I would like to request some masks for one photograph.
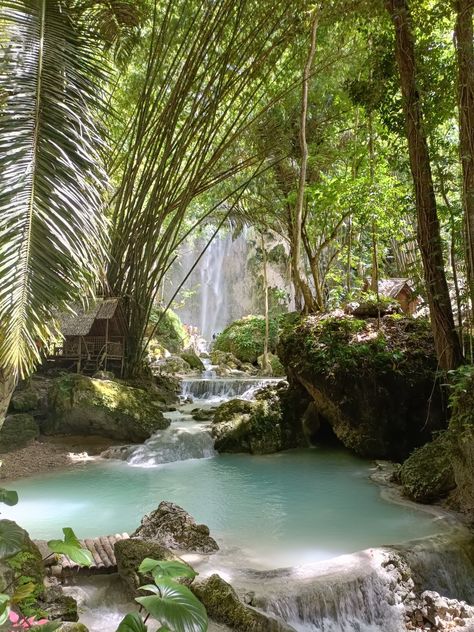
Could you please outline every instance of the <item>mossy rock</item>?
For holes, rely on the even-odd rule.
[[[213,349],[210,356],[212,364],[218,366],[224,366],[230,369],[240,369],[242,366],[242,362],[231,353],[218,350],[219,349]]]
[[[437,373],[437,359],[430,324],[425,320],[392,316],[384,316],[379,324],[377,319],[360,319],[345,315],[341,312],[329,315],[309,316],[282,332],[278,352],[292,386],[299,383],[314,401],[319,415],[324,422],[321,427],[329,425],[333,433],[347,448],[364,457],[403,460],[417,447],[429,441],[433,433],[446,428],[447,417]]]
[[[6,417],[3,425],[0,430],[0,453],[4,453],[21,448],[27,445],[39,435],[39,428],[37,423],[32,415],[25,413],[11,414]]]
[[[441,433],[434,440],[415,450],[402,465],[398,473],[398,477],[403,487],[405,495],[416,502],[429,503],[446,497],[455,487],[454,471],[452,458],[453,446],[449,433]]]
[[[268,371],[268,375],[275,377],[285,377],[285,369],[279,359],[275,354],[269,353],[268,356],[268,361],[270,370]],[[261,370],[261,374],[265,374],[264,359],[263,353],[258,359],[258,364]]]
[[[166,548],[155,541],[136,538],[131,538],[117,541],[114,546],[114,550],[117,562],[117,571],[125,585],[128,593],[133,597],[137,597],[139,587],[150,582],[147,577],[138,573],[138,568],[145,558],[149,558],[159,560],[172,560],[179,559],[176,555]]]
[[[194,370],[202,372],[206,369],[202,361],[197,354],[193,351],[185,351],[180,354],[181,358]]]
[[[162,412],[163,404],[153,391],[135,388],[116,382],[97,380],[80,375],[69,374],[53,381],[48,396],[49,409],[48,418],[42,427],[45,434],[95,435],[113,438],[119,441],[143,442],[158,430],[169,426],[169,420],[165,419]]]
[[[16,390],[13,394],[10,407],[13,411],[18,413],[27,412],[33,411],[37,409],[39,405],[39,394],[34,390],[30,388],[25,389]]]
[[[161,345],[170,352],[176,354],[181,352],[188,346],[190,338],[181,320],[177,314],[170,309],[167,310],[163,316],[163,308],[159,307],[155,307],[152,311],[150,319],[149,330],[149,334],[155,327],[156,323],[160,322],[154,331],[154,336]]]
[[[234,322],[225,329],[217,338],[214,344],[214,350],[232,353],[236,358],[242,362],[256,363],[258,358],[264,352],[265,326],[265,318],[262,316],[248,316]],[[275,352],[278,339],[278,319],[270,319],[270,326],[269,350]]]
[[[87,627],[83,624],[78,622],[73,622],[75,623],[65,623],[59,628],[58,628],[57,632],[89,632]]]
[[[34,589],[32,593],[18,603],[18,605],[24,615],[29,616],[44,616],[44,612],[41,607],[41,599],[44,594],[44,579],[45,575],[44,566],[41,554],[38,548],[33,542],[26,531],[20,528],[19,531],[23,534],[21,550],[15,554],[6,558],[0,559],[0,592],[7,592],[9,595],[22,586],[30,583],[34,584]],[[14,522],[7,520],[0,520],[0,525],[15,525]]]
[[[174,375],[187,374],[193,371],[192,370],[191,366],[186,360],[179,356],[173,355],[159,361],[160,362],[156,365],[160,373],[163,373],[169,375]]]
[[[251,401],[236,399],[222,404],[216,409],[212,425],[212,433],[215,439],[215,447],[219,452],[263,454],[273,453],[284,449],[281,409],[277,397],[261,397],[255,401]]]
[[[242,602],[231,585],[223,580],[218,574],[214,574],[204,580],[195,582],[191,585],[191,589],[205,607],[210,618],[214,621],[228,625],[231,629],[240,632],[295,632],[293,628],[269,615],[263,613]]]

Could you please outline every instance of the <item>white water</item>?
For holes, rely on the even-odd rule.
[[[197,403],[216,404],[235,398],[251,400],[254,396],[256,391],[267,385],[280,382],[282,378],[221,378],[204,377],[200,378],[185,378],[182,383],[182,398],[190,398]]]

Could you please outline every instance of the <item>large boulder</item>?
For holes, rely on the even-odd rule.
[[[191,586],[192,591],[204,605],[209,616],[212,620],[228,625],[231,629],[240,632],[294,632],[294,628],[271,616],[257,610],[241,601],[232,586],[226,582],[218,574],[214,574],[204,580],[194,582]]]
[[[0,430],[0,453],[3,453],[22,448],[39,436],[39,427],[33,416],[27,413],[20,413],[18,414],[11,414],[6,417],[3,425]]]
[[[178,375],[185,374],[189,373],[193,371],[189,363],[180,356],[176,355],[172,355],[159,361],[154,365],[157,370],[161,373],[168,375]]]
[[[153,541],[168,549],[202,553],[213,553],[219,549],[218,544],[210,535],[208,527],[202,524],[196,524],[194,518],[178,505],[168,502],[161,502],[157,509],[142,518],[141,525],[130,537]]]
[[[216,409],[212,424],[212,434],[215,439],[215,448],[220,452],[263,454],[273,453],[297,445],[291,432],[287,432],[283,418],[281,396],[288,386],[284,383],[264,388],[257,392],[254,401],[236,399],[223,403]]]
[[[98,380],[75,374],[68,374],[53,381],[49,394],[49,408],[48,417],[42,428],[45,434],[95,435],[113,438],[120,441],[143,442],[158,430],[169,426],[169,420],[165,419],[162,412],[163,404],[151,391],[134,388],[114,381]]]
[[[231,353],[219,350],[214,348],[211,352],[211,361],[213,365],[218,366],[224,366],[230,369],[236,370],[242,368],[242,362]]]
[[[396,315],[383,317],[379,326],[377,319],[360,320],[341,312],[322,316],[310,316],[285,329],[277,351],[291,383],[301,385],[313,400],[323,428],[329,425],[332,432],[345,446],[361,456],[399,460],[407,457],[413,449],[430,440],[432,433],[446,427],[446,412],[443,407],[441,389],[437,374],[437,361],[431,329],[428,322]]]
[[[13,411],[18,412],[28,412],[36,410],[40,403],[40,397],[38,392],[32,388],[25,388],[21,389],[17,389],[13,394],[10,406]]]
[[[160,544],[155,541],[138,538],[131,538],[117,541],[114,546],[114,550],[117,563],[117,570],[130,596],[135,597],[140,586],[145,584],[150,583],[149,578],[139,573],[138,569],[140,565],[145,558],[149,558],[159,560],[169,560],[178,559],[176,555]]]
[[[195,371],[201,372],[205,370],[205,366],[199,356],[192,350],[186,350],[180,354],[180,357]]]
[[[223,332],[219,334],[214,344],[213,350],[231,353],[242,362],[248,362],[255,364],[258,358],[264,351],[265,329],[265,318],[262,316],[256,316],[250,315],[234,322],[226,328]],[[270,319],[269,351],[275,351],[278,338],[278,323],[277,319]]]
[[[417,502],[428,503],[443,499],[456,487],[452,457],[452,441],[448,433],[441,433],[435,440],[415,450],[403,464],[397,474],[398,479],[402,485],[405,495]]]

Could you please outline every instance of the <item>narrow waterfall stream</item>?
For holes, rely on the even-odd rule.
[[[396,504],[382,498],[379,487],[368,478],[374,464],[336,448],[297,449],[270,455],[216,454],[208,422],[197,422],[192,417],[193,409],[210,409],[233,397],[251,399],[257,389],[270,381],[257,378],[216,378],[209,366],[202,377],[183,379],[182,398],[184,402],[176,411],[166,413],[172,424],[129,452],[125,461],[100,461],[69,471],[18,481],[19,504],[4,511],[5,516],[19,521],[37,538],[56,538],[58,525],[73,526],[80,538],[134,530],[142,516],[164,500],[176,502],[209,527],[221,550],[210,557],[183,555],[203,576],[216,572],[229,582],[255,606],[281,618],[299,632],[403,632],[407,629],[401,604],[399,564],[405,564],[421,587],[473,601],[474,551],[472,536],[451,534],[449,517],[432,509],[423,511],[413,504]],[[82,619],[92,632],[114,632],[123,614],[132,607],[116,579],[94,578],[68,588],[81,602]],[[224,631],[228,628],[213,623],[210,632]]]

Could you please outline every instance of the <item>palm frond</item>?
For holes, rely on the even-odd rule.
[[[96,288],[98,270],[104,263],[103,237],[105,224],[102,208],[105,179],[101,158],[102,138],[95,121],[95,113],[102,106],[97,85],[104,77],[96,45],[89,33],[71,20],[60,0],[3,0],[0,10],[0,207],[0,366],[26,375],[39,357],[38,347],[48,338],[52,311]]]

